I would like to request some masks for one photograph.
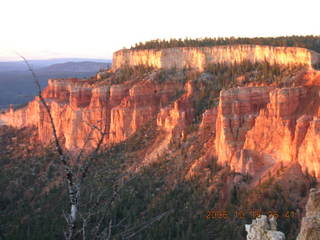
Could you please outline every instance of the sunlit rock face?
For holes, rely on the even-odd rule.
[[[56,129],[57,135],[63,139],[66,148],[70,149],[83,147],[90,132],[92,139],[88,143],[87,147],[93,146],[95,141],[99,138],[97,131],[91,132],[92,124],[104,130],[109,121],[107,121],[109,105],[109,87],[104,87],[92,88],[87,83],[74,79],[66,80],[49,80],[47,88],[41,93],[50,109]],[[52,129],[49,117],[43,105],[38,97],[37,97],[25,107],[21,109],[15,110],[11,109],[6,113],[1,115],[1,119],[8,125],[19,128],[33,125],[37,126],[40,140],[41,142],[48,143],[52,140]]]
[[[303,138],[303,134],[298,135],[294,135],[295,131],[299,132],[303,131],[302,124],[296,124],[296,122],[300,117],[298,106],[302,107],[307,93],[306,89],[302,87],[298,87],[296,88],[291,88],[275,89],[269,93],[270,101],[265,108],[261,109],[255,121],[254,127],[248,131],[246,140],[244,146],[245,149],[250,149],[256,152],[266,154],[274,159],[278,159],[280,161],[289,161],[293,160],[292,154],[294,153],[293,149],[298,145],[295,143]]]
[[[260,110],[259,115],[255,120],[255,124],[246,135],[246,139],[243,149],[249,149],[259,154],[263,154],[266,158],[273,159],[279,162],[287,162],[298,161],[304,171],[313,171],[312,173],[319,177],[319,170],[320,158],[314,153],[319,151],[318,143],[319,139],[318,122],[318,109],[319,111],[318,98],[314,94],[314,90],[303,87],[290,88],[276,89],[270,92],[270,101],[265,108]]]
[[[297,240],[319,240],[320,238],[319,230],[320,228],[320,191],[316,189],[311,189],[310,192],[308,201],[306,207],[306,215],[307,216],[303,217],[299,235],[298,234]]]
[[[114,53],[113,58],[112,68],[117,69],[124,65],[135,66],[140,65],[151,66],[157,68],[162,68],[167,69],[175,67],[179,69],[189,67],[203,70],[207,64],[216,63],[240,63],[244,61],[248,61],[253,63],[267,61],[272,64],[274,63],[287,65],[294,64],[302,64],[310,66],[319,62],[319,54],[315,52],[302,48],[286,47],[276,47],[252,45],[232,45],[230,46],[225,46],[203,47],[198,48],[188,47],[162,49],[158,50],[154,49],[142,50],[120,50]]]
[[[185,130],[191,123],[193,119],[194,115],[194,110],[193,106],[192,101],[194,90],[191,82],[187,82],[180,90],[184,89],[184,94],[183,94],[168,105],[161,108],[158,113],[156,118],[156,122],[157,128],[161,134],[157,138],[154,144],[150,148],[144,158],[143,164],[147,164],[155,160],[160,156],[169,150],[169,145],[174,142],[177,143],[182,142],[185,135]]]
[[[192,96],[193,90],[192,83],[188,82],[185,87],[186,93],[179,98],[172,105],[165,108],[162,108],[160,112],[157,117],[157,125],[162,129],[167,132],[171,132],[178,129],[183,129],[191,123],[193,119],[194,110],[191,102],[190,101],[190,97]]]
[[[238,88],[226,90],[221,92],[217,120],[213,122],[216,126],[215,145],[219,163],[222,165],[227,165],[237,172],[255,174],[265,167],[269,167],[280,162],[287,163],[297,161],[302,167],[303,171],[311,171],[315,176],[320,177],[320,160],[318,155],[319,151],[319,103],[318,90],[301,86],[299,87],[284,88],[262,87]]]
[[[125,140],[135,132],[147,122],[156,116],[162,106],[166,106],[177,91],[183,89],[183,86],[179,84],[166,83],[159,85],[147,79],[139,82],[130,88],[127,96],[123,98],[118,106],[114,107],[111,111],[110,140],[113,142],[120,142]]]
[[[269,101],[269,94],[273,87],[245,87],[243,88],[234,88],[227,90],[222,90],[220,93],[218,112],[216,123],[216,145],[215,145],[219,163],[222,165],[230,165],[235,171],[242,172],[246,164],[241,157],[243,156],[242,152],[248,131],[255,125],[255,120],[259,113],[260,109],[264,108]]]
[[[179,83],[170,82],[158,84],[148,79],[137,82],[129,82],[121,84],[97,86],[89,84],[85,81],[74,79],[66,80],[49,80],[47,88],[43,91],[42,95],[49,106],[58,136],[63,140],[64,144],[67,149],[77,149],[82,148],[86,143],[86,148],[91,148],[95,146],[101,135],[100,131],[106,131],[104,142],[105,144],[121,142],[125,140],[137,131],[143,125],[156,117],[161,108],[166,106],[174,97],[178,91],[182,91],[184,88],[183,84]],[[52,142],[52,129],[49,117],[39,98],[37,97],[25,107],[17,110],[10,109],[4,114],[0,116],[2,122],[8,125],[18,128],[35,125],[38,129],[40,141],[46,143]],[[97,126],[100,130],[95,129]]]
[[[215,108],[211,109],[207,109],[202,115],[202,120],[200,125],[200,129],[204,131],[207,131],[205,130],[209,129],[211,130],[215,124],[216,119],[217,115],[217,109]],[[215,131],[215,128],[214,129]]]
[[[216,100],[215,105],[203,112],[197,131],[197,137],[208,143],[203,146],[204,154],[193,164],[189,176],[193,175],[200,165],[206,166],[214,157],[220,166],[229,166],[233,171],[254,175],[266,171],[276,164],[298,162],[304,171],[319,177],[320,173],[320,99],[319,95],[320,73],[309,68],[306,72],[298,76],[297,84],[290,87],[277,88],[273,86],[238,87],[222,90]],[[177,69],[173,80],[167,79],[160,81],[155,77],[158,72],[154,71],[134,80],[130,80],[117,84],[111,84],[112,80],[104,82],[102,78],[93,82],[78,79],[56,80],[49,80],[48,86],[42,93],[51,111],[58,135],[67,149],[80,149],[87,143],[86,147],[94,148],[101,134],[91,126],[95,126],[106,132],[103,143],[106,145],[125,141],[147,123],[153,121],[155,129],[159,130],[159,136],[152,147],[146,150],[146,161],[154,158],[166,151],[172,142],[182,142],[185,138],[187,128],[194,123],[195,113],[194,104],[198,99],[199,90],[193,86],[194,82],[187,80],[181,75],[184,70]],[[157,50],[121,50],[114,54],[114,69],[126,64],[133,65],[143,64],[158,67],[184,67],[189,66],[201,69],[208,63],[215,62],[266,61],[283,64],[298,63],[311,65],[317,59],[317,55],[309,50],[297,48],[283,48],[245,45],[241,46],[226,46],[206,48],[180,48]],[[15,127],[37,126],[40,141],[48,144],[52,139],[52,130],[49,118],[38,96],[25,107],[15,110],[11,109],[0,115],[1,122]],[[116,74],[110,70],[107,75]],[[207,81],[216,81],[213,77]]]

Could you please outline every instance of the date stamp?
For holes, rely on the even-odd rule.
[[[286,218],[288,219],[297,217],[297,213],[293,210],[289,211],[290,210],[282,212],[284,213],[279,213],[279,211],[272,210],[264,211],[256,209],[244,210],[238,210],[231,212],[231,211],[215,209],[213,209],[208,211],[206,216],[204,217],[207,219],[218,219],[239,218],[246,218],[244,217],[256,218],[260,216],[260,215],[264,215],[278,219],[279,218]]]

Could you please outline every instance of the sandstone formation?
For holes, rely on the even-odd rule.
[[[276,221],[274,217],[268,218],[264,215],[259,216],[259,217],[252,221],[252,224],[247,224],[246,223],[245,228],[247,232],[247,240],[285,240],[285,236],[282,232],[278,231],[276,231],[277,229],[277,225]]]
[[[51,111],[57,134],[66,149],[74,151],[84,148],[93,149],[101,135],[101,131],[105,131],[103,146],[107,147],[126,141],[135,143],[138,147],[128,153],[129,164],[128,171],[138,171],[145,166],[157,160],[167,160],[179,162],[170,171],[189,180],[196,176],[206,176],[199,179],[209,185],[208,190],[208,201],[221,209],[231,202],[232,195],[240,201],[242,190],[248,190],[274,179],[289,189],[279,189],[285,198],[286,191],[298,192],[299,197],[287,195],[295,201],[306,197],[304,190],[308,188],[309,179],[320,178],[320,71],[313,70],[312,65],[320,62],[319,54],[303,48],[243,45],[195,48],[173,48],[158,50],[120,50],[114,54],[112,70],[101,72],[89,79],[50,79],[42,94]],[[19,128],[33,126],[37,128],[40,142],[46,144],[52,142],[52,130],[49,117],[38,96],[25,107],[15,110],[12,106],[7,111],[0,113],[0,125],[4,124]],[[234,69],[223,70],[217,74],[203,71],[209,63],[239,63],[246,61],[253,63],[267,61],[271,64],[281,64],[285,70],[289,69],[288,65],[302,64],[308,66],[289,76],[289,80],[279,83],[272,79],[255,83],[256,77],[260,72],[256,69],[249,73],[240,73],[236,76],[229,73]],[[298,240],[320,240],[320,191],[312,189],[310,195]],[[277,230],[275,219],[262,216],[246,226],[248,240],[285,240],[285,235]],[[120,80],[115,77],[127,66],[149,66],[160,69],[145,68],[135,76],[134,70]],[[268,198],[277,198],[277,195],[265,193]],[[260,200],[260,192],[256,194],[255,203]],[[302,176],[307,179],[299,182]],[[211,200],[209,194],[215,195]]]
[[[281,88],[263,87],[239,87],[220,91],[218,108],[205,111],[198,129],[211,136],[213,144],[207,147],[211,149],[201,162],[205,162],[213,156],[217,158],[220,166],[228,166],[234,171],[254,175],[263,174],[274,165],[279,162],[288,163],[296,160],[301,165],[303,170],[318,177],[320,173],[320,153],[319,136],[320,123],[319,108],[320,104],[318,88],[307,86]],[[92,140],[88,142],[88,147],[94,146],[100,135],[98,131],[91,132],[92,124],[106,130],[105,144],[117,143],[127,139],[146,123],[152,119],[156,119],[157,125],[164,133],[163,139],[147,154],[146,158],[154,158],[164,151],[174,139],[183,139],[184,129],[192,122],[194,113],[192,99],[197,91],[192,87],[192,83],[188,81],[185,86],[178,81],[167,81],[163,83],[157,83],[149,76],[139,81],[130,81],[114,85],[91,85],[85,81],[73,79],[67,80],[49,80],[49,86],[42,92],[51,109],[58,134],[65,142],[65,147],[69,149],[84,147],[86,137],[90,134]],[[21,127],[34,125],[38,127],[40,140],[46,143],[51,140],[51,128],[48,117],[37,97],[27,107],[16,110],[11,109],[0,116],[2,122],[15,127]],[[176,101],[177,92],[186,92]]]
[[[114,53],[112,67],[115,70],[125,65],[134,66],[140,65],[151,66],[157,68],[162,68],[166,69],[175,67],[179,69],[186,67],[196,68],[202,71],[208,63],[240,63],[244,61],[257,62],[267,61],[272,64],[274,63],[287,65],[292,64],[301,64],[311,66],[318,63],[320,59],[318,53],[303,48],[285,47],[276,47],[252,45],[232,45],[230,46],[220,46],[196,48],[188,47],[177,48],[141,50],[120,50]]]
[[[215,108],[211,109],[207,109],[202,115],[202,120],[200,125],[200,129],[202,129],[204,131],[208,129],[209,128],[213,130],[214,132],[215,128],[214,128],[217,115],[217,109]]]
[[[202,120],[199,126],[199,141],[204,142],[203,146],[205,150],[205,154],[203,154],[200,158],[195,160],[190,167],[186,176],[186,179],[189,179],[199,174],[202,169],[203,169],[211,163],[213,155],[214,156],[216,156],[215,146],[214,145],[216,133],[217,108],[215,107],[211,109],[207,109],[202,115]]]
[[[173,142],[181,142],[184,136],[184,132],[187,126],[191,124],[194,114],[194,110],[191,101],[193,94],[193,87],[191,82],[187,82],[185,86],[185,93],[179,98],[167,107],[161,109],[157,116],[157,127],[163,134],[158,137],[154,145],[151,149],[146,155],[144,160],[144,164],[148,163],[156,159],[168,150],[169,144]]]
[[[88,137],[87,148],[93,147],[101,134],[91,126],[96,126],[107,132],[104,141],[105,145],[121,142],[126,140],[149,121],[154,120],[160,134],[152,147],[146,150],[145,160],[151,160],[165,152],[171,143],[183,140],[185,136],[185,129],[193,122],[195,114],[194,102],[198,101],[199,91],[193,85],[192,80],[185,83],[186,77],[183,70],[176,70],[173,76],[166,76],[165,82],[156,79],[157,71],[145,74],[138,79],[130,78],[118,84],[112,84],[112,77],[117,68],[126,64],[133,65],[143,64],[163,68],[192,66],[201,69],[208,63],[214,62],[267,61],[271,63],[290,64],[306,64],[310,66],[317,61],[318,55],[306,49],[262,46],[241,45],[201,48],[180,48],[157,50],[122,50],[115,53],[113,70],[105,72],[93,81],[75,79],[61,80],[49,80],[48,86],[42,93],[50,107],[58,134],[67,149],[82,149]],[[204,146],[207,150],[193,165],[189,172],[191,176],[200,165],[204,166],[213,158],[218,159],[219,166],[227,166],[237,173],[247,173],[253,176],[262,176],[274,166],[280,163],[286,164],[292,162],[298,162],[304,171],[319,177],[320,173],[320,129],[320,100],[318,87],[320,82],[320,73],[309,68],[307,72],[296,75],[295,86],[278,88],[271,86],[236,87],[220,91],[216,107],[211,106],[203,113],[199,128],[198,137],[211,138]],[[17,110],[12,109],[0,115],[1,122],[15,127],[37,125],[40,141],[47,143],[52,140],[51,126],[47,115],[37,97],[25,107]],[[203,82],[217,81],[212,76]]]
[[[216,121],[216,150],[218,155],[219,163],[223,165],[229,164],[235,171],[242,172],[246,165],[240,163],[241,153],[247,132],[254,126],[255,119],[258,115],[260,109],[264,107],[269,102],[269,92],[274,88],[270,87],[246,87],[244,88],[235,88],[221,91],[220,95],[217,120]]]
[[[304,171],[308,171],[318,177],[320,174],[320,160],[318,156],[319,150],[318,142],[319,136],[319,106],[318,104],[319,98],[317,89],[300,86],[299,87],[283,88],[280,89],[272,87],[246,87],[229,89],[221,92],[219,101],[218,112],[216,120],[211,122],[216,126],[215,130],[216,135],[215,140],[215,146],[219,163],[222,165],[227,165],[237,172],[248,173],[253,175],[268,168],[278,162],[288,163],[294,161],[299,162]]]
[[[176,91],[177,91],[183,88],[183,86],[178,86],[178,84],[173,84],[167,83],[160,85],[158,85],[153,82],[149,80],[145,80],[136,84],[129,89],[127,96],[122,99],[120,104],[116,107],[112,108],[111,112],[110,139],[113,142],[119,142],[125,140],[147,122],[151,119],[156,116],[159,111],[161,106],[166,106],[168,103],[170,98],[175,95]]]
[[[297,240],[319,240],[320,238],[320,191],[316,189],[311,189],[310,192],[309,199],[306,206],[306,215],[302,220],[302,222],[299,235],[298,234]]]
[[[58,136],[63,140],[67,149],[78,149],[84,146],[87,138],[92,139],[87,142],[86,147],[90,148],[94,146],[101,135],[99,131],[94,129],[96,127],[107,132],[104,142],[107,144],[116,143],[125,140],[148,121],[156,117],[161,107],[165,107],[173,99],[177,92],[183,89],[183,84],[168,81],[162,84],[157,84],[151,79],[147,79],[139,81],[128,81],[121,84],[111,85],[107,84],[101,85],[92,85],[85,81],[77,79],[59,80],[52,79],[48,81],[48,87],[44,90],[42,94],[50,108],[57,131]],[[50,122],[47,114],[38,97],[37,97],[25,107],[17,110],[11,108],[5,113],[0,115],[1,121],[8,125],[18,128],[35,125],[38,129],[40,140],[45,143],[52,141],[52,132]]]

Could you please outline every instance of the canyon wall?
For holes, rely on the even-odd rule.
[[[309,68],[296,82],[296,86],[279,88],[272,86],[239,87],[221,90],[215,107],[206,110],[199,125],[199,136],[211,138],[210,143],[203,147],[209,150],[197,160],[205,165],[211,158],[216,158],[219,165],[229,167],[236,172],[247,173],[256,176],[262,176],[274,166],[280,163],[298,162],[304,171],[320,178],[320,93],[318,87],[320,83],[320,73]],[[93,126],[106,130],[104,145],[118,143],[128,139],[149,121],[154,120],[156,127],[162,134],[154,146],[147,151],[144,157],[147,162],[166,151],[172,141],[183,141],[187,127],[193,123],[196,111],[194,103],[199,101],[200,90],[193,86],[192,81],[187,81],[182,71],[177,70],[174,76],[166,76],[165,81],[161,81],[156,77],[157,71],[141,75],[139,79],[130,79],[118,84],[111,84],[109,80],[97,79],[93,82],[78,79],[58,80],[49,80],[48,86],[42,93],[51,110],[58,135],[64,142],[65,147],[69,149],[78,149],[83,147],[88,137],[87,148],[94,147],[101,134]],[[130,65],[141,64],[155,64],[159,67],[169,67],[179,63],[181,67],[189,64],[200,68],[207,61],[241,61],[248,58],[254,61],[262,61],[268,56],[270,61],[284,64],[293,63],[309,64],[316,59],[314,53],[305,49],[295,48],[281,48],[243,45],[193,49],[189,48],[156,50],[123,50],[115,53],[114,68],[128,61]],[[17,110],[11,109],[0,115],[1,122],[14,127],[37,126],[41,142],[47,143],[52,140],[52,133],[48,115],[37,97],[25,107]],[[203,82],[216,81],[213,77]],[[109,75],[118,74],[110,71]],[[193,169],[198,169],[195,162]],[[180,59],[186,54],[186,59]]]
[[[147,122],[156,117],[161,107],[165,107],[176,96],[177,92],[183,90],[183,84],[169,81],[161,84],[158,84],[149,79],[138,81],[128,81],[122,84],[108,85],[92,85],[85,81],[79,79],[57,80],[48,80],[48,87],[43,90],[42,94],[50,109],[58,135],[64,142],[65,147],[70,150],[81,148],[86,144],[87,149],[95,146],[100,136],[100,131],[106,131],[104,142],[106,144],[117,143],[125,140],[133,134],[142,126]],[[44,107],[40,101],[39,97],[37,97],[24,108],[14,110],[11,108],[5,113],[0,115],[0,119],[4,124],[19,128],[30,126],[36,126],[38,131],[41,142],[47,143],[52,140],[52,130],[49,119]],[[97,126],[100,130],[95,129]],[[87,138],[92,140],[86,141]]]
[[[320,177],[320,160],[319,156],[320,150],[319,142],[320,138],[320,118],[319,113],[320,93],[317,87],[296,86],[298,87],[274,88],[276,87],[251,87],[233,88],[226,90],[220,91],[220,98],[216,120],[211,122],[215,125],[215,148],[218,161],[221,165],[230,166],[235,172],[248,173],[256,176],[271,168],[278,163],[286,164],[294,162],[298,162],[302,166],[302,170],[317,177]]]
[[[267,169],[271,166],[278,162],[288,163],[291,162],[299,162],[303,170],[320,177],[320,159],[317,155],[319,148],[318,143],[320,139],[319,130],[319,90],[300,86],[298,87],[285,88],[263,87],[237,88],[221,91],[217,118],[215,122],[216,129],[215,146],[219,163],[230,167],[237,172],[248,173],[256,175],[265,168]]]
[[[205,174],[212,183],[210,192],[217,190],[219,203],[228,203],[228,187],[233,186],[248,177],[248,187],[255,187],[266,179],[277,176],[281,169],[293,165],[297,166],[299,174],[306,173],[320,179],[320,72],[311,68],[319,61],[319,55],[307,49],[241,45],[243,46],[226,46],[207,48],[181,48],[157,50],[122,50],[115,53],[113,70],[98,75],[96,79],[85,80],[77,79],[50,79],[42,94],[51,111],[57,134],[66,149],[75,151],[85,147],[92,150],[101,136],[100,130],[105,131],[103,146],[108,146],[128,140],[138,132],[139,136],[131,138],[138,147],[134,151],[140,157],[132,169],[139,170],[144,166],[158,160],[177,158],[186,179]],[[227,88],[211,88],[219,79],[212,73],[178,70],[188,66],[202,71],[208,63],[238,63],[245,60],[253,62],[266,61],[281,64],[303,64],[310,67],[300,70],[280,87],[267,81],[242,83],[237,87]],[[38,96],[25,107],[18,109],[11,108],[0,114],[0,123],[19,128],[31,126],[36,126],[41,143],[48,144],[53,140],[49,117]],[[312,190],[298,240],[318,239],[320,191]],[[248,239],[255,239],[261,235],[260,239],[284,239],[284,235],[276,231],[274,220],[264,218],[253,220],[253,224],[247,226]],[[142,72],[137,78],[134,72],[120,83],[112,84],[118,73],[117,69],[127,64],[133,66],[141,64],[158,68],[178,68],[162,78],[158,78],[164,71]],[[298,176],[294,170],[290,175],[289,182]],[[225,184],[225,189],[218,189],[222,178]],[[203,98],[205,92],[209,92],[209,99]],[[147,126],[147,130],[138,131]],[[178,171],[176,166],[172,171]]]
[[[303,85],[294,87],[278,88],[272,86],[240,87],[220,91],[219,105],[204,112],[199,128],[200,133],[212,137],[211,144],[207,146],[209,155],[203,156],[200,162],[207,162],[210,157],[216,157],[220,166],[228,166],[234,171],[258,176],[263,174],[277,164],[282,163],[298,162],[304,171],[319,177],[320,173],[320,94],[317,85],[310,86],[309,82],[319,78],[320,74],[316,74]],[[62,80],[49,80],[49,84],[42,94],[49,106],[56,126],[58,135],[64,142],[65,147],[69,149],[78,149],[83,147],[89,135],[91,140],[87,142],[87,148],[94,147],[100,135],[99,131],[92,130],[94,125],[107,132],[104,140],[105,144],[118,143],[127,139],[148,122],[152,119],[156,120],[157,128],[165,134],[145,156],[146,161],[154,159],[168,148],[169,144],[173,141],[183,141],[185,130],[193,121],[195,109],[193,104],[199,91],[188,80],[185,85],[180,81],[167,81],[160,83],[153,80],[151,74],[138,81],[128,81],[121,84],[107,85],[92,85],[85,81],[76,79]],[[23,108],[15,110],[11,108],[5,113],[0,115],[0,120],[4,123],[14,127],[37,126],[41,142],[47,143],[52,140],[52,131],[48,116],[38,97]]]
[[[179,69],[187,67],[199,69],[201,72],[208,64],[217,63],[240,63],[244,61],[249,61],[253,63],[258,62],[267,61],[272,64],[282,64],[286,65],[293,64],[301,64],[309,66],[319,63],[320,59],[319,54],[313,51],[302,48],[288,47],[276,47],[252,45],[232,45],[228,46],[200,47],[187,47],[162,49],[134,50],[120,50],[114,53],[112,67],[115,70],[125,65],[134,66],[140,65],[151,66],[157,68],[169,69],[174,67]]]

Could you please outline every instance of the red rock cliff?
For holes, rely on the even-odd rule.
[[[188,47],[177,48],[142,50],[120,50],[114,53],[113,58],[112,68],[117,69],[125,65],[133,66],[140,65],[152,66],[156,68],[170,68],[175,67],[179,69],[186,67],[196,68],[202,71],[206,65],[212,63],[240,63],[244,61],[257,62],[267,61],[272,64],[276,63],[285,65],[294,64],[302,64],[310,66],[319,62],[320,58],[318,53],[303,48],[287,47],[276,47],[252,45],[233,45],[231,46],[220,46],[196,48]]]
[[[253,87],[237,88],[221,91],[217,118],[214,123],[216,135],[215,140],[215,146],[219,163],[222,165],[227,165],[237,172],[256,174],[264,169],[268,169],[277,163],[299,162],[304,171],[312,172],[318,177],[320,176],[319,139],[320,141],[319,129],[320,125],[319,116],[319,91],[317,87],[298,86],[300,87],[277,88],[271,87]]]
[[[205,162],[213,156],[217,158],[220,165],[225,165],[237,172],[255,174],[262,174],[280,162],[285,163],[298,162],[304,171],[320,176],[320,109],[320,101],[319,92],[320,74],[316,71],[309,69],[306,73],[302,74],[296,82],[296,86],[291,87],[277,88],[272,86],[240,87],[220,91],[218,106],[207,110],[203,115],[199,130],[203,136],[211,136],[211,142],[203,147],[210,148],[200,162]],[[186,77],[171,82],[169,78],[162,82],[155,79],[156,71],[137,79],[132,79],[119,84],[104,83],[99,81],[93,82],[75,79],[63,80],[49,80],[49,86],[42,92],[51,110],[58,134],[64,140],[66,149],[82,148],[94,125],[107,130],[105,144],[116,143],[126,140],[149,121],[156,120],[157,127],[163,132],[164,136],[146,153],[145,160],[151,160],[167,149],[171,141],[183,139],[186,127],[193,122],[194,115],[193,102],[196,98],[197,91],[189,80],[185,85],[180,81]],[[21,127],[33,125],[37,126],[39,132],[40,140],[46,143],[52,139],[51,127],[41,102],[37,98],[24,108],[16,110],[12,109],[0,116],[2,122],[15,127]],[[260,58],[267,55],[265,49],[269,49],[270,61],[289,63],[293,62],[300,56],[298,63],[310,63],[315,59],[313,53],[307,50],[296,50],[289,48],[283,52],[281,48],[261,47],[249,47],[261,53]],[[237,50],[246,49],[250,46],[240,46],[236,51],[233,47],[224,47],[227,51],[224,56],[217,55],[216,59],[233,58],[230,54],[235,54],[243,61],[243,55]],[[96,131],[92,131],[92,140],[88,142],[88,147],[93,147],[100,134]],[[130,54],[133,52],[119,51],[114,56]],[[222,51],[221,48],[211,48],[204,51]],[[175,50],[168,49],[166,55],[171,51],[190,51],[185,49]],[[250,52],[250,56],[254,59],[259,58]],[[179,60],[173,55],[173,61]],[[118,66],[118,58],[114,66]],[[186,64],[194,64],[188,60]],[[203,49],[198,49],[202,55]],[[119,64],[128,61],[124,59]]]
[[[129,81],[122,84],[96,86],[98,85],[91,85],[86,81],[74,79],[66,80],[49,80],[47,88],[43,91],[43,95],[50,108],[58,134],[65,142],[65,147],[69,149],[75,149],[83,147],[87,137],[91,134],[93,139],[88,142],[88,147],[94,146],[99,136],[99,131],[92,131],[92,126],[96,126],[102,129],[107,129],[107,134],[105,138],[105,143],[116,143],[125,140],[138,130],[140,127],[150,120],[156,117],[161,107],[165,107],[172,99],[176,94],[179,89],[183,90],[183,85],[169,81],[169,82],[158,84],[150,79],[138,81]],[[0,117],[5,124],[20,128],[33,125],[37,126],[41,142],[48,143],[51,139],[52,134],[51,127],[47,114],[39,99],[37,97],[24,108],[16,110],[11,109]]]

